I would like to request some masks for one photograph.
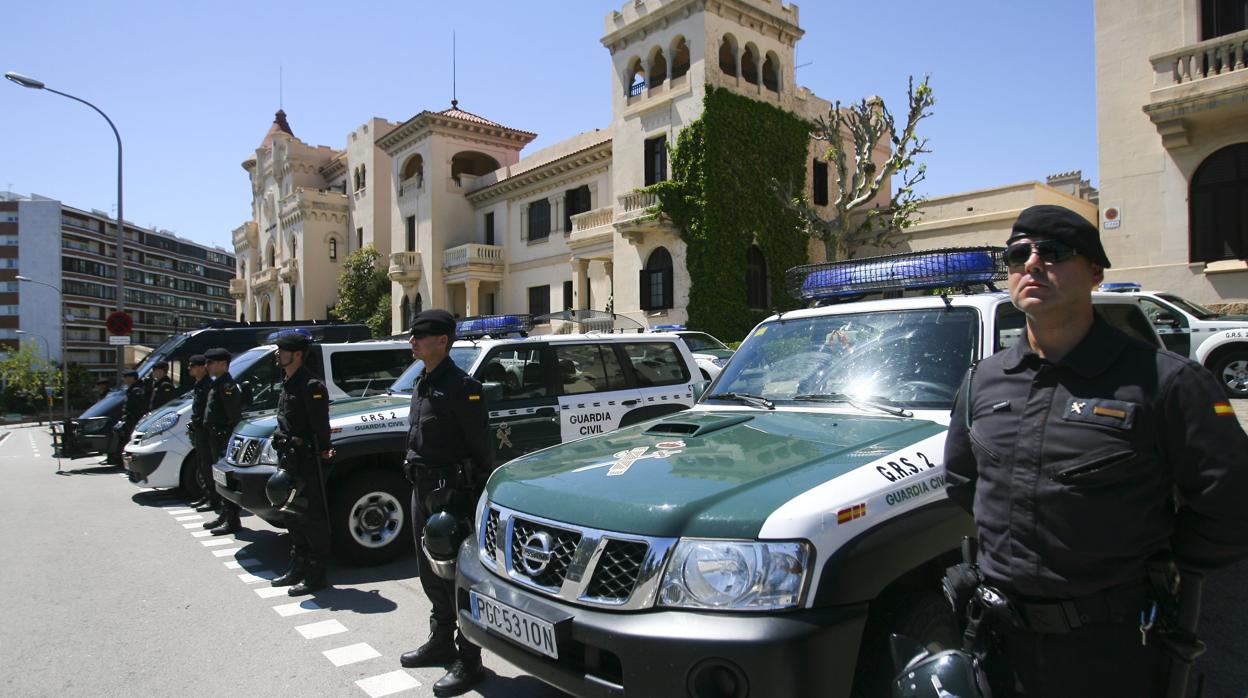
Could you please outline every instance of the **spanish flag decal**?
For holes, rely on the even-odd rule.
[[[1215,415],[1222,416],[1234,416],[1235,414],[1230,402],[1219,402],[1214,404],[1214,409]]]
[[[866,516],[866,504],[862,503],[838,511],[837,516],[837,520],[838,524],[843,524],[856,519]]]

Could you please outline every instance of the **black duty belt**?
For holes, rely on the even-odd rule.
[[[432,465],[425,462],[411,464],[411,471],[414,478],[421,480],[433,481],[438,480],[451,480],[457,477],[460,473],[460,466],[456,464],[444,465]]]
[[[1011,603],[1028,631],[1045,634],[1063,634],[1087,625],[1138,622],[1140,612],[1146,607],[1149,601],[1148,585],[1142,581],[1115,587],[1080,598],[1046,601],[1010,599]]]

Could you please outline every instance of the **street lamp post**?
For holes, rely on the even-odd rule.
[[[125,241],[123,207],[123,168],[122,145],[119,133],[112,121],[103,111],[89,102],[80,98],[48,87],[41,81],[13,72],[6,72],[5,78],[25,88],[44,90],[81,103],[91,108],[104,118],[114,133],[117,144],[117,194],[116,255],[116,310],[121,313],[125,311],[124,278],[125,255],[124,253]],[[124,346],[118,346],[116,357],[116,384],[121,385],[124,359]]]
[[[50,344],[44,335],[33,333],[18,329],[15,334],[31,336],[43,341],[45,346],[45,355],[47,359],[49,367],[49,374],[52,365],[53,365],[50,348]],[[49,424],[53,422],[51,404],[49,404],[48,409]],[[49,387],[45,381],[45,389]],[[51,397],[45,393],[45,398]]]
[[[24,276],[20,275],[14,277],[20,282],[30,283],[49,287],[58,293],[60,312],[61,338],[61,364],[64,419],[67,423],[69,419],[69,406],[68,373],[69,364],[66,349],[66,337],[68,330],[68,325],[62,289],[60,287]],[[29,334],[22,330],[18,330],[18,333]],[[50,344],[49,346],[49,358],[50,356]],[[45,344],[48,344],[45,337]]]

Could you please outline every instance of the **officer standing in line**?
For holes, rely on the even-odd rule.
[[[422,538],[426,520],[433,513],[426,508],[427,496],[436,489],[447,487],[460,488],[474,504],[493,466],[488,428],[488,414],[480,383],[461,370],[448,355],[457,329],[453,318],[446,310],[423,310],[412,322],[410,344],[414,357],[425,365],[414,387],[409,417],[407,470],[414,487],[411,508],[421,584],[432,605],[429,640],[418,649],[401,655],[401,665],[408,668],[451,664],[446,674],[432,687],[436,696],[455,696],[464,693],[484,678],[480,649],[458,632],[454,581],[437,576],[422,551]],[[465,472],[464,461],[470,461],[470,472]]]
[[[126,392],[123,407],[123,419],[117,432],[117,440],[116,449],[112,457],[106,459],[106,463],[121,464],[125,446],[129,441],[138,422],[147,411],[148,400],[147,395],[139,381],[137,371],[133,369],[123,371],[123,382]]]
[[[168,362],[160,361],[152,366],[150,400],[148,411],[153,411],[165,404],[176,396],[176,387],[168,376]]]
[[[111,383],[106,379],[101,378],[96,381],[95,385],[97,393],[97,400],[102,399],[111,392]]]
[[[211,474],[211,449],[206,439],[203,420],[209,391],[212,385],[212,381],[207,372],[205,355],[197,354],[188,358],[188,372],[194,383],[192,387],[192,408],[187,427],[187,433],[190,438],[196,459],[196,479],[200,487],[201,497],[190,504],[198,511],[208,511],[215,508],[214,501],[215,487]]]
[[[1009,601],[1014,620],[1001,629],[1002,641],[990,651],[987,669],[994,696],[1130,696],[1140,698],[1166,695],[1167,665],[1178,661],[1165,652],[1158,606],[1174,608],[1173,573],[1157,584],[1158,561],[1190,571],[1213,570],[1248,556],[1248,472],[1244,460],[1248,441],[1219,385],[1203,367],[1183,357],[1126,336],[1095,314],[1090,296],[1109,264],[1096,227],[1065,207],[1042,205],[1025,209],[1015,223],[1005,251],[1011,300],[1026,315],[1026,339],[980,362],[969,375],[955,403],[945,453],[949,498],[975,516],[979,535],[979,567],[985,585],[999,589]]]
[[[292,542],[290,570],[271,582],[272,586],[290,586],[287,592],[290,596],[304,595],[327,586],[326,565],[330,550],[330,536],[321,462],[334,458],[334,451],[329,447],[330,435],[327,388],[304,365],[312,336],[301,330],[288,330],[276,337],[276,362],[286,375],[277,404],[277,428],[274,437],[279,456],[278,468],[294,477],[299,505],[283,507],[284,518]]]
[[[207,370],[213,381],[209,390],[204,413],[204,427],[210,451],[211,462],[215,463],[223,457],[232,431],[241,418],[242,408],[242,395],[241,390],[228,371],[230,359],[230,353],[222,348],[213,348],[205,352]],[[211,494],[220,506],[220,513],[217,519],[203,524],[204,529],[211,529],[212,535],[228,535],[236,532],[241,528],[240,511],[237,505],[217,495],[213,485]]]

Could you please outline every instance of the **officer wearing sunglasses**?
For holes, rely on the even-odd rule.
[[[1014,610],[1000,625],[987,665],[994,696],[1165,696],[1169,674],[1182,664],[1167,651],[1175,624],[1175,589],[1175,566],[1192,574],[1222,567],[1248,556],[1248,441],[1218,383],[1203,367],[1183,357],[1126,336],[1095,314],[1090,296],[1110,265],[1095,226],[1065,207],[1046,205],[1027,208],[1014,223],[1005,253],[1011,302],[1026,315],[1026,340],[983,360],[970,371],[955,404],[945,452],[949,498],[975,516],[980,548],[978,563],[984,584],[1002,592]]]

